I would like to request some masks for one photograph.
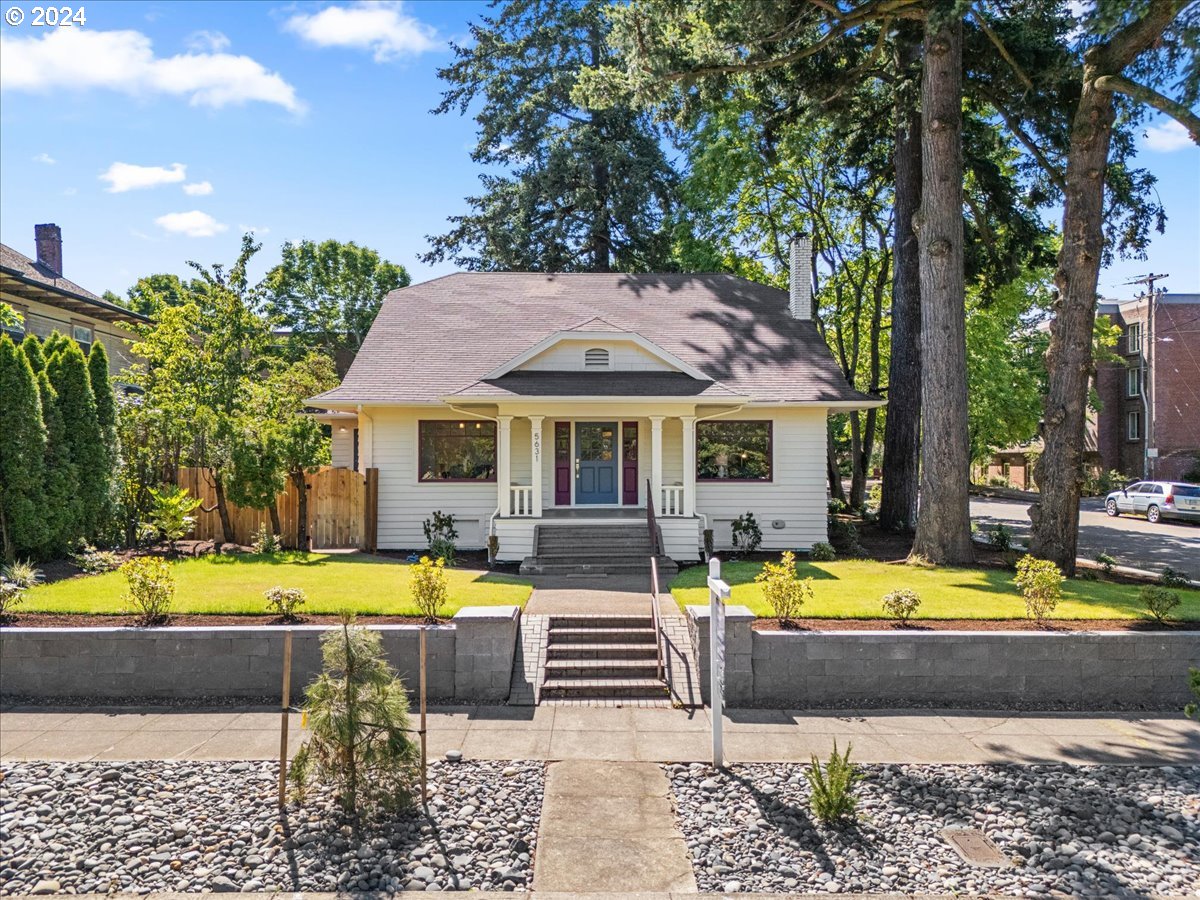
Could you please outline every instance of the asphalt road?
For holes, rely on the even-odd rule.
[[[1177,522],[1161,522],[1154,526],[1143,518],[1127,514],[1112,519],[1105,514],[1101,500],[1085,500],[1081,504],[1078,557],[1094,560],[1099,553],[1108,553],[1122,565],[1159,572],[1165,565],[1186,572],[1193,578],[1200,578],[1200,524]],[[971,497],[971,519],[983,526],[1000,522],[1010,526],[1018,539],[1024,540],[1029,536],[1028,502]]]

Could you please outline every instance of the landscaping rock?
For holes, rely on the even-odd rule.
[[[544,765],[539,762],[486,762],[432,763],[429,770],[430,818],[415,810],[385,816],[353,835],[330,791],[313,784],[304,806],[287,807],[287,826],[280,831],[276,794],[277,764],[270,762],[152,762],[110,763],[6,762],[0,782],[0,897],[20,894],[280,891],[529,890],[544,785]],[[469,823],[459,813],[473,807]]]
[[[679,825],[689,849],[700,892],[872,893],[1143,898],[1151,895],[1200,896],[1200,767],[1066,766],[862,765],[857,823],[839,830],[822,827],[811,815],[805,766],[797,764],[736,764],[721,774],[702,764],[664,766],[672,787]],[[1013,864],[1011,868],[980,868],[963,861],[939,833],[946,827],[980,828]]]

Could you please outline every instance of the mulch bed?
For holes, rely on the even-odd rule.
[[[341,623],[340,616],[333,614],[303,616],[292,622],[286,621],[277,616],[254,615],[175,614],[166,623],[169,627],[256,626],[307,625],[335,626]],[[5,621],[0,621],[0,626],[36,628],[67,627],[135,627],[139,624],[136,616],[128,615],[108,615],[29,613],[16,615]],[[412,616],[359,615],[356,620],[357,624],[366,626],[406,624],[423,624],[423,618]]]
[[[1099,619],[1095,620],[1055,620],[1042,625],[1027,619],[982,620],[976,619],[918,620],[905,625],[889,619],[840,619],[812,618],[796,619],[785,629],[777,618],[758,618],[751,627],[760,631],[857,631],[861,630],[907,632],[936,631],[1039,631],[1049,633],[1108,631],[1152,632],[1191,631],[1200,630],[1200,622],[1195,621],[1162,623],[1146,620]]]

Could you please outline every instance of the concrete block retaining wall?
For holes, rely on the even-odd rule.
[[[0,694],[44,698],[68,696],[171,698],[209,696],[280,697],[284,626],[226,626],[170,628],[0,628]],[[517,608],[500,607],[511,612],[498,618],[484,616],[470,625],[465,642],[468,656],[487,677],[458,679],[458,642],[464,637],[455,625],[431,627],[427,633],[427,693],[430,698],[505,699],[515,645]],[[380,633],[387,657],[412,692],[419,684],[419,627],[407,625],[372,626]],[[292,696],[296,699],[321,668],[319,639],[329,626],[293,626]],[[488,665],[506,673],[502,696],[494,685]],[[490,663],[478,662],[485,652],[494,656]],[[476,692],[485,680],[488,690]]]
[[[746,617],[727,615],[727,643],[730,648],[751,644],[750,671],[739,665],[726,670],[726,697],[750,698],[752,705],[793,706],[914,704],[955,707],[1014,707],[1037,705],[1101,709],[1118,707],[1179,708],[1189,700],[1187,667],[1200,667],[1200,632],[950,632],[946,631],[830,632],[753,631]],[[708,703],[708,608],[688,607],[696,647],[702,688]]]

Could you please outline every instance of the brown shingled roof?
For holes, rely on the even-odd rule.
[[[740,396],[759,402],[878,402],[878,398],[850,389],[813,323],[790,317],[786,292],[726,274],[604,274],[460,273],[391,291],[341,386],[316,398],[314,404],[429,403],[447,395],[480,391],[483,376],[555,333],[570,330],[610,330],[636,333],[711,377],[716,385],[700,382],[703,397]],[[542,377],[536,384],[541,393],[571,387],[570,395],[579,395],[579,376],[594,380],[595,389],[584,393],[599,396],[612,373],[543,373],[538,375],[559,379],[558,386]],[[528,377],[497,386],[513,375],[493,380],[489,388],[498,396],[514,395],[508,384],[533,384]]]
[[[61,307],[109,322],[150,322],[149,318],[128,309],[112,304],[70,280],[59,276],[39,263],[7,245],[0,243],[0,280],[6,290],[29,299]]]

